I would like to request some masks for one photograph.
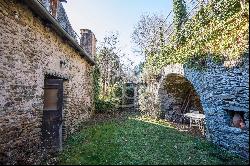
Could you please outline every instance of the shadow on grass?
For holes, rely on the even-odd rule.
[[[158,165],[195,165],[232,165],[247,164],[248,162],[225,151],[203,139],[189,135],[189,134],[180,132],[167,123],[166,122],[140,118],[136,117],[131,117],[131,118],[120,120],[112,120],[87,126],[77,133],[69,138],[66,143],[66,146],[60,155],[58,164],[69,164],[108,165]]]

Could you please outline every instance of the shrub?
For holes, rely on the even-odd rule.
[[[160,106],[156,98],[155,99],[155,94],[151,92],[147,89],[143,87],[139,89],[139,106],[141,114],[145,116],[149,116],[157,119],[160,118]]]

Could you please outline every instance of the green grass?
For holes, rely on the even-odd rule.
[[[78,164],[95,165],[142,165],[175,165],[179,164],[192,165],[221,165],[246,164],[249,162],[232,155],[224,151],[218,147],[210,143],[203,139],[194,137],[184,133],[180,132],[175,129],[170,127],[167,122],[157,121],[146,119],[131,118],[123,121],[111,121],[94,125],[91,125],[83,129],[78,133],[69,138],[66,143],[66,147],[59,156],[59,165],[69,164],[80,165]]]

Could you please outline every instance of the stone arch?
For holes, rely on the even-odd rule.
[[[161,113],[161,118],[163,118],[172,121],[181,123],[186,122],[188,122],[184,115],[186,113],[195,111],[204,114],[202,103],[200,99],[200,95],[201,95],[195,86],[194,86],[192,77],[188,77],[188,75],[185,75],[185,67],[181,64],[176,64],[172,65],[169,65],[164,68],[163,68],[159,82],[158,89],[158,97]]]
[[[187,68],[185,65],[177,64],[168,65],[163,68],[160,74],[154,82],[150,84],[150,90],[155,95],[158,105],[160,105],[160,95],[159,93],[167,76],[174,74],[183,77],[190,82],[200,98],[200,100],[205,116],[205,134],[208,140],[232,152],[240,155],[246,158],[249,158],[248,154],[249,150],[248,141],[249,143],[249,58],[247,57],[242,64],[237,66],[228,68],[222,64],[218,64],[208,61],[207,65],[207,69],[203,71],[199,71]],[[235,114],[241,114],[241,118],[244,120],[245,126],[244,128],[239,128],[231,124]]]
[[[161,72],[160,77],[159,83],[157,89],[161,88],[162,83],[163,83],[165,78],[170,74],[176,74],[182,76],[190,82],[200,97],[204,96],[202,95],[204,90],[203,89],[204,81],[202,76],[202,72],[200,71],[195,71],[191,69],[189,69],[182,64],[172,64],[164,67]]]

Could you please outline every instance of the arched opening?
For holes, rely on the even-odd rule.
[[[200,99],[199,95],[198,95],[190,81],[181,75],[177,74],[169,74],[162,82],[159,91],[159,95],[161,104],[161,118],[165,119],[178,125],[185,126],[186,129],[190,130],[194,129],[200,131],[200,134],[204,135],[204,113]]]

